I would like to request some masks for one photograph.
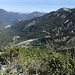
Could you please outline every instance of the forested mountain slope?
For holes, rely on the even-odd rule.
[[[6,65],[6,70],[3,74],[11,74],[15,75],[15,74],[32,75],[75,75],[75,8],[72,9],[68,8],[62,8],[56,11],[50,12],[51,13],[44,15],[46,16],[39,17],[26,21],[21,21],[12,25],[11,27],[5,27],[5,29],[1,31],[0,35],[1,34],[2,35],[3,34],[2,38],[3,40],[3,36],[9,35],[5,39],[9,39],[11,43],[9,47],[5,49],[5,47],[1,49],[0,50],[0,63],[1,63],[0,67],[3,67],[1,66]],[[2,73],[2,69],[0,72],[1,75]],[[11,36],[11,41],[9,37],[9,36]],[[9,44],[9,43],[10,42],[6,43]],[[19,47],[14,47],[17,46]],[[7,41],[9,40],[5,40]],[[26,44],[27,42],[27,46]],[[3,31],[3,33],[2,32]]]
[[[58,35],[63,35],[67,34],[74,33],[75,23],[75,17],[74,19],[75,15],[75,9],[63,8],[60,9],[56,11],[54,11],[44,16],[37,18],[35,18],[31,20],[27,21],[23,21],[19,22],[15,25],[14,24],[13,28],[19,31],[20,33],[21,31],[24,36],[25,34],[27,38],[33,38],[42,37],[42,34],[44,36],[48,36],[55,35],[53,36]]]
[[[31,39],[36,39],[36,38],[38,39],[47,38],[54,39],[52,40],[54,41],[50,40],[55,43],[55,41],[57,46],[58,44],[58,46],[63,42],[62,46],[63,44],[64,46],[66,42],[68,47],[70,42],[73,43],[75,43],[71,41],[74,40],[75,36],[74,38],[75,32],[75,17],[74,19],[75,15],[75,8],[72,9],[68,8],[61,8],[56,11],[50,12],[50,13],[40,17],[34,18],[30,20],[25,21],[21,21],[14,23],[11,27],[7,28],[6,28],[2,31],[5,31],[9,36],[12,35],[14,39],[14,36],[20,36],[19,40],[17,41],[19,42]]]

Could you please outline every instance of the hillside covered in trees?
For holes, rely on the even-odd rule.
[[[1,29],[0,34],[1,34],[0,37],[3,39],[0,39],[0,71],[0,75],[75,75],[75,8],[72,9],[68,8],[62,8],[55,11],[51,12],[43,16],[31,19],[31,20],[24,21],[20,21],[16,23],[13,23],[11,27],[6,27],[3,29]]]

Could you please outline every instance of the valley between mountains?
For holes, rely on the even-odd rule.
[[[3,9],[0,9],[0,75],[75,75],[75,8],[60,8],[59,10],[53,11],[49,13],[37,12],[37,11],[32,13],[26,14],[21,14],[12,12],[8,12]]]

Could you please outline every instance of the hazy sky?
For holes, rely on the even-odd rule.
[[[75,0],[0,0],[0,8],[3,9],[7,10],[8,11],[20,12],[24,12],[22,13],[27,12],[37,11],[48,12],[59,9],[59,8],[63,7],[74,8],[75,6]]]

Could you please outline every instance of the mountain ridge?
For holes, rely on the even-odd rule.
[[[20,21],[25,20],[29,20],[33,18],[45,15],[47,13],[39,12],[34,12],[26,14],[23,13],[23,14],[16,12],[9,12],[3,9],[0,9],[0,20],[2,23],[0,25],[1,27],[3,23],[4,27],[6,25],[11,24],[17,21],[17,22]]]
[[[20,36],[20,37],[17,41],[16,43],[19,42],[17,43],[32,39],[36,39],[37,37],[38,41],[40,37],[40,40],[50,38],[47,40],[49,41],[49,39],[53,39],[52,40],[52,41],[50,40],[51,42],[56,43],[54,44],[59,45],[62,43],[60,42],[64,42],[62,44],[65,45],[65,44],[71,40],[72,40],[71,36],[72,37],[74,38],[75,34],[75,8],[71,9],[72,8],[61,8],[55,11],[53,11],[49,13],[44,15],[45,16],[36,17],[32,19],[24,21],[14,22],[14,24],[9,28],[7,28],[3,31],[6,32],[10,37],[12,34],[13,39],[15,36]],[[59,42],[56,42],[57,39]],[[63,41],[64,39],[65,37],[65,41]]]
[[[20,32],[21,39],[26,40],[31,39],[42,38],[40,39],[47,37],[54,40],[58,39],[59,40],[60,38],[62,43],[64,38],[64,37],[68,40],[69,38],[69,40],[73,39],[69,37],[75,36],[75,17],[74,19],[75,15],[75,8],[72,9],[68,8],[61,8],[56,11],[53,11],[41,17],[34,18],[30,20],[26,21],[23,21],[19,22],[13,26],[11,27],[14,29],[18,31],[19,32]],[[65,40],[64,43],[65,41],[64,45],[67,41]],[[59,44],[60,46],[60,43]]]

